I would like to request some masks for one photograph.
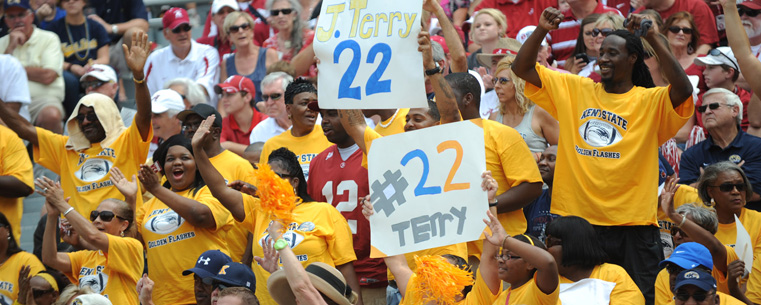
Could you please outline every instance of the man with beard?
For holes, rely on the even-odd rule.
[[[560,74],[536,63],[536,56],[542,40],[548,31],[555,29],[563,18],[562,12],[548,7],[543,13],[539,25],[519,51],[512,68],[516,75],[526,80],[526,96],[550,113],[560,124],[560,140],[553,193],[551,212],[560,215],[575,215],[585,218],[594,226],[611,262],[623,266],[642,291],[648,304],[653,303],[657,262],[663,259],[656,211],[651,204],[657,200],[657,150],[659,145],[675,135],[693,113],[692,87],[680,64],[669,51],[665,39],[651,28],[641,27],[642,15],[632,14],[628,19],[628,30],[616,30],[606,37],[602,44],[598,61],[602,83],[595,83],[589,79],[570,74]],[[644,62],[645,52],[639,37],[632,32],[640,33],[653,48],[671,86],[655,88],[649,71]]]
[[[89,214],[103,198],[114,198],[124,200],[123,196],[110,180],[109,170],[114,167],[119,167],[127,178],[136,175],[140,163],[146,160],[150,142],[153,136],[151,125],[151,102],[144,78],[143,69],[150,45],[147,34],[140,32],[133,33],[132,47],[128,50],[124,45],[127,62],[134,75],[137,112],[130,127],[125,127],[121,119],[116,105],[112,99],[102,94],[95,93],[89,94],[82,98],[67,121],[69,136],[62,136],[41,128],[36,128],[0,101],[0,118],[20,137],[30,142],[34,149],[34,161],[58,174],[66,197],[71,197],[70,204],[81,214]]]
[[[542,190],[541,195],[527,206],[522,209],[527,221],[527,233],[537,237],[541,240],[546,240],[545,230],[548,224],[554,219],[559,216],[551,213],[551,202],[552,190],[557,154],[557,145],[553,145],[545,149],[537,163],[542,179],[548,188]]]

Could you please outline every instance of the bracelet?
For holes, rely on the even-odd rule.
[[[683,218],[681,222],[677,225],[675,226],[678,228],[680,228],[685,224],[686,220],[686,216],[684,215],[679,214],[683,217]]]
[[[138,80],[134,77],[133,76],[133,81],[137,84],[143,84],[145,82],[145,78],[141,79],[143,80]]]
[[[494,202],[489,202],[489,207],[496,207],[498,203],[498,199],[495,198]]]
[[[74,210],[74,209],[75,208],[71,207],[65,211],[62,215],[65,217],[67,216],[67,214]]]
[[[504,246],[506,241],[510,236],[511,235],[507,235],[503,240],[502,242],[501,249],[504,249]]]

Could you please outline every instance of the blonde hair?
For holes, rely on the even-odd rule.
[[[495,21],[500,30],[499,33],[499,37],[501,38],[506,36],[507,26],[508,26],[506,16],[500,11],[496,9],[492,8],[485,8],[476,12],[473,17],[474,22],[475,24],[475,20],[479,15],[484,14],[491,16]],[[473,32],[475,31],[470,31],[470,37],[473,41]]]
[[[495,76],[504,70],[509,70],[509,74],[515,88],[515,99],[518,106],[520,115],[524,115],[534,103],[524,95],[525,85],[526,81],[520,78],[512,71],[511,66],[515,58],[514,56],[505,56],[498,64],[495,72]],[[504,115],[506,111],[506,107],[505,103],[500,103],[500,113]]]
[[[68,305],[71,300],[79,295],[96,293],[88,286],[84,287],[80,288],[80,287],[74,284],[69,284],[60,294],[57,301],[52,304],[55,305]]]
[[[596,21],[594,23],[594,27],[596,28],[602,24],[606,22],[608,22],[612,24],[614,30],[623,29],[624,29],[623,23],[625,19],[617,14],[611,13],[606,13],[601,15],[600,15]]]
[[[243,18],[249,23],[249,27],[253,32],[253,28],[255,23],[252,17],[247,13],[239,11],[235,11],[228,14],[224,21],[223,25],[224,31],[228,34],[230,33],[230,29],[239,18]]]

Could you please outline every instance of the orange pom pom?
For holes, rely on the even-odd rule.
[[[452,264],[445,258],[441,256],[425,256],[419,257],[415,256],[415,261],[417,265],[417,269],[415,273],[416,278],[413,284],[415,295],[408,295],[404,297],[410,297],[414,304],[424,304],[431,301],[441,304],[451,305],[456,303],[456,297],[462,296],[462,291],[465,286],[474,285],[474,280],[472,274],[469,270],[463,270]]]
[[[293,221],[293,210],[296,205],[296,198],[293,187],[287,180],[283,179],[272,170],[268,164],[259,163],[255,176],[257,180],[257,194],[261,202],[259,209],[268,215],[271,220],[282,220],[284,228]]]

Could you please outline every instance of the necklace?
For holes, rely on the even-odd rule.
[[[74,51],[73,53],[78,60],[81,61],[87,61],[89,54],[90,50],[89,46],[90,38],[89,31],[89,27],[87,22],[86,19],[84,23],[85,31],[85,38],[87,46],[86,44],[85,46],[86,48],[84,56],[80,56],[79,52],[75,50]],[[64,22],[68,38],[70,45],[74,48],[75,43],[73,40],[69,25],[67,22]]]
[[[384,125],[382,121],[377,124],[383,128],[387,128],[396,118],[397,113],[398,115],[399,109],[397,109],[394,114],[389,121],[389,122]]]

